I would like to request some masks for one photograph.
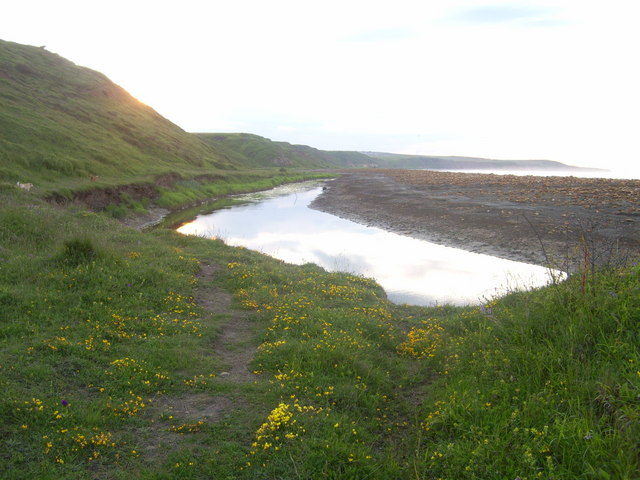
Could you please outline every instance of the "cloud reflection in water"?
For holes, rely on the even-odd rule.
[[[177,229],[180,233],[213,236],[213,232],[227,244],[246,247],[294,264],[315,263],[330,271],[345,271],[376,279],[384,288],[392,301],[424,305],[432,305],[436,303],[475,304],[511,289],[544,285],[549,279],[547,270],[540,267],[442,246],[359,224],[308,208],[309,203],[321,192],[321,187],[298,191],[292,185],[261,195],[252,194],[247,201],[260,202],[228,208],[199,216],[192,222]]]

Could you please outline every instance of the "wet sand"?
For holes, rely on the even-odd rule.
[[[479,174],[409,170],[388,170],[370,169],[342,171],[340,177],[328,182],[325,191],[312,203],[311,207],[363,224],[380,227],[390,231],[440,244],[517,261],[573,271],[586,262],[593,265],[634,261],[640,253],[640,180],[621,180],[566,177],[549,177]]]

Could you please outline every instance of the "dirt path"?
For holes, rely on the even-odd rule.
[[[218,373],[219,378],[236,383],[250,382],[253,378],[249,365],[255,353],[255,348],[250,344],[253,336],[252,326],[248,319],[248,312],[231,308],[232,296],[229,292],[211,284],[211,280],[215,274],[218,266],[204,262],[198,275],[200,285],[196,292],[195,299],[198,304],[212,314],[226,317],[220,325],[220,334],[212,346],[213,353],[221,358],[225,370]]]
[[[518,176],[399,170],[351,170],[327,184],[327,188],[310,206],[360,223],[381,227],[391,231],[440,244],[523,262],[548,266],[549,261],[557,268],[574,270],[583,257],[583,245],[591,250],[591,261],[603,263],[613,256],[637,255],[640,251],[640,180],[583,179],[572,177],[522,177]]]
[[[224,368],[216,373],[216,380],[237,386],[253,381],[254,376],[249,369],[249,364],[253,358],[256,349],[251,344],[254,329],[248,319],[248,312],[231,308],[232,295],[211,283],[218,268],[214,263],[202,263],[198,276],[199,284],[195,296],[196,302],[213,316],[222,317],[219,335],[211,346],[211,354],[220,357]],[[201,421],[209,423],[219,422],[242,407],[243,401],[232,389],[229,393],[220,395],[197,391],[175,395],[162,395],[154,398],[146,414],[151,418],[150,428],[139,432],[140,438],[144,439],[144,454],[149,458],[164,458],[168,452],[174,451],[185,443],[185,437],[170,431],[171,423],[165,418],[172,418],[173,423],[195,423]]]

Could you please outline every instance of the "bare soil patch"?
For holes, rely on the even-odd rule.
[[[204,263],[199,275],[201,286],[196,293],[195,299],[198,304],[214,315],[223,315],[227,318],[220,325],[220,333],[212,347],[213,352],[221,358],[226,370],[218,374],[223,379],[239,383],[251,381],[253,376],[249,369],[249,365],[255,353],[255,349],[251,344],[253,336],[253,327],[248,318],[248,312],[231,308],[232,294],[216,286],[203,284],[214,275],[217,269],[216,265]]]
[[[198,422],[213,423],[220,421],[238,406],[232,399],[226,396],[218,396],[203,392],[197,392],[174,396],[161,396],[154,399],[147,414],[151,419],[147,428],[138,432],[138,436],[144,439],[143,443],[145,456],[152,458],[165,456],[170,452],[180,448],[186,439],[183,435],[171,430],[171,425],[182,424],[197,424]]]
[[[158,224],[164,219],[164,217],[171,212],[167,209],[156,207],[150,207],[146,213],[133,215],[121,219],[121,223],[129,227],[139,230],[143,230]]]
[[[355,221],[440,244],[523,262],[574,270],[583,261],[585,248],[590,252],[589,262],[604,263],[614,258],[635,257],[640,253],[640,181],[578,178],[574,177],[544,177],[405,170],[351,170],[327,184],[327,189],[312,203],[311,207]]]
[[[161,416],[165,415],[174,417],[186,422],[195,422],[199,421],[212,422],[220,420],[224,413],[228,411],[232,408],[234,403],[232,399],[226,396],[213,396],[209,393],[200,392],[196,393],[191,393],[178,396],[171,396],[159,397],[154,401],[153,406],[154,414]]]

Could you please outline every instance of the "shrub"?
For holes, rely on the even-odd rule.
[[[62,256],[62,261],[70,265],[75,266],[94,260],[98,255],[97,251],[90,239],[81,239],[77,238],[71,240],[65,241]]]
[[[107,214],[116,219],[124,218],[125,217],[127,213],[127,209],[125,206],[121,205],[110,204],[106,206],[104,210]]]

